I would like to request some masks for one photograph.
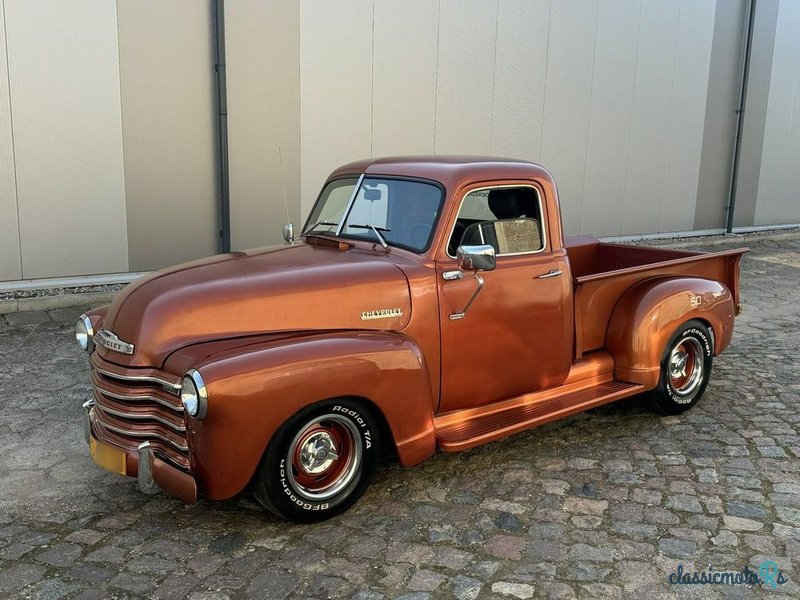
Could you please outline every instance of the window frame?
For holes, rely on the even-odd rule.
[[[466,197],[473,193],[486,190],[520,188],[529,188],[533,190],[539,207],[541,235],[542,239],[542,248],[538,250],[522,252],[499,254],[495,255],[498,258],[531,255],[543,253],[547,249],[549,241],[547,234],[546,216],[544,210],[541,194],[537,186],[530,183],[523,184],[508,184],[492,185],[477,187],[470,189],[463,194],[460,201],[448,234],[444,240],[445,255],[449,258],[456,259],[456,256],[450,255],[448,251],[449,243],[453,233]],[[496,222],[502,219],[495,219]]]

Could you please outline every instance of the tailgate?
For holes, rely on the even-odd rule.
[[[638,282],[652,278],[683,276],[703,278],[721,282],[732,292],[737,315],[740,311],[739,298],[739,265],[742,255],[749,249],[741,248],[716,252],[702,252],[656,248],[640,246],[597,243],[572,249],[568,252],[573,270],[575,313],[575,356],[579,359],[584,353],[604,347],[609,319],[617,302],[625,291]],[[592,266],[606,269],[597,271]]]

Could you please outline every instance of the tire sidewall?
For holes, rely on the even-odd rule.
[[[281,516],[299,522],[311,522],[327,519],[346,510],[359,498],[370,481],[379,457],[379,438],[378,423],[360,402],[347,399],[340,399],[321,403],[303,410],[288,421],[276,434],[268,445],[256,484],[260,492],[267,497],[270,507]],[[361,463],[351,482],[342,490],[330,498],[316,501],[305,498],[298,491],[286,475],[292,464],[287,452],[294,437],[309,421],[326,414],[334,414],[347,419],[354,424],[361,439],[362,454]]]
[[[659,386],[659,391],[664,401],[681,411],[693,406],[703,394],[710,377],[713,361],[713,339],[707,327],[698,321],[689,321],[678,328],[671,337],[666,347],[661,363],[661,372]],[[700,343],[703,354],[703,372],[701,381],[691,394],[682,396],[677,394],[670,383],[669,364],[672,351],[676,343],[681,339],[688,336],[697,339]]]

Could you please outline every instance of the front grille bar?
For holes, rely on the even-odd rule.
[[[188,446],[179,444],[171,439],[156,432],[150,431],[140,431],[127,429],[115,426],[101,420],[100,422],[103,427],[120,435],[143,439],[152,438],[156,438],[169,444],[175,448],[183,452],[188,452]],[[95,409],[98,407],[95,404]]]
[[[104,405],[101,400],[95,402],[95,407],[99,408],[100,410],[118,418],[144,421],[153,420],[163,424],[180,433],[186,433],[186,427],[178,425],[157,415],[150,413],[133,413],[117,410]]]
[[[184,412],[183,405],[176,405],[156,396],[140,394],[122,394],[110,391],[103,388],[99,385],[95,385],[97,391],[103,395],[116,400],[139,402],[150,401],[166,407],[179,414]]]
[[[165,388],[168,388],[173,393],[179,393],[181,386],[179,383],[173,383],[161,378],[153,376],[133,375],[123,375],[106,370],[95,366],[95,370],[102,375],[111,379],[115,379],[124,381],[143,382],[151,382],[156,383]]]

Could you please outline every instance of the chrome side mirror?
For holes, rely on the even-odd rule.
[[[481,271],[490,271],[495,269],[496,265],[496,256],[494,247],[490,245],[476,245],[474,246],[459,246],[457,250],[457,259],[459,268],[466,270]]]
[[[288,223],[283,226],[283,231],[282,231],[284,242],[287,244],[293,244],[294,240],[294,236],[293,225],[292,223]]]
[[[457,259],[459,268],[461,269],[474,271],[474,277],[477,283],[477,287],[471,297],[466,304],[463,310],[449,315],[449,320],[459,320],[464,318],[467,311],[475,300],[482,289],[484,284],[484,280],[479,273],[482,271],[490,271],[495,269],[496,265],[496,260],[495,249],[490,245],[477,245],[473,246],[460,246],[457,250]]]

